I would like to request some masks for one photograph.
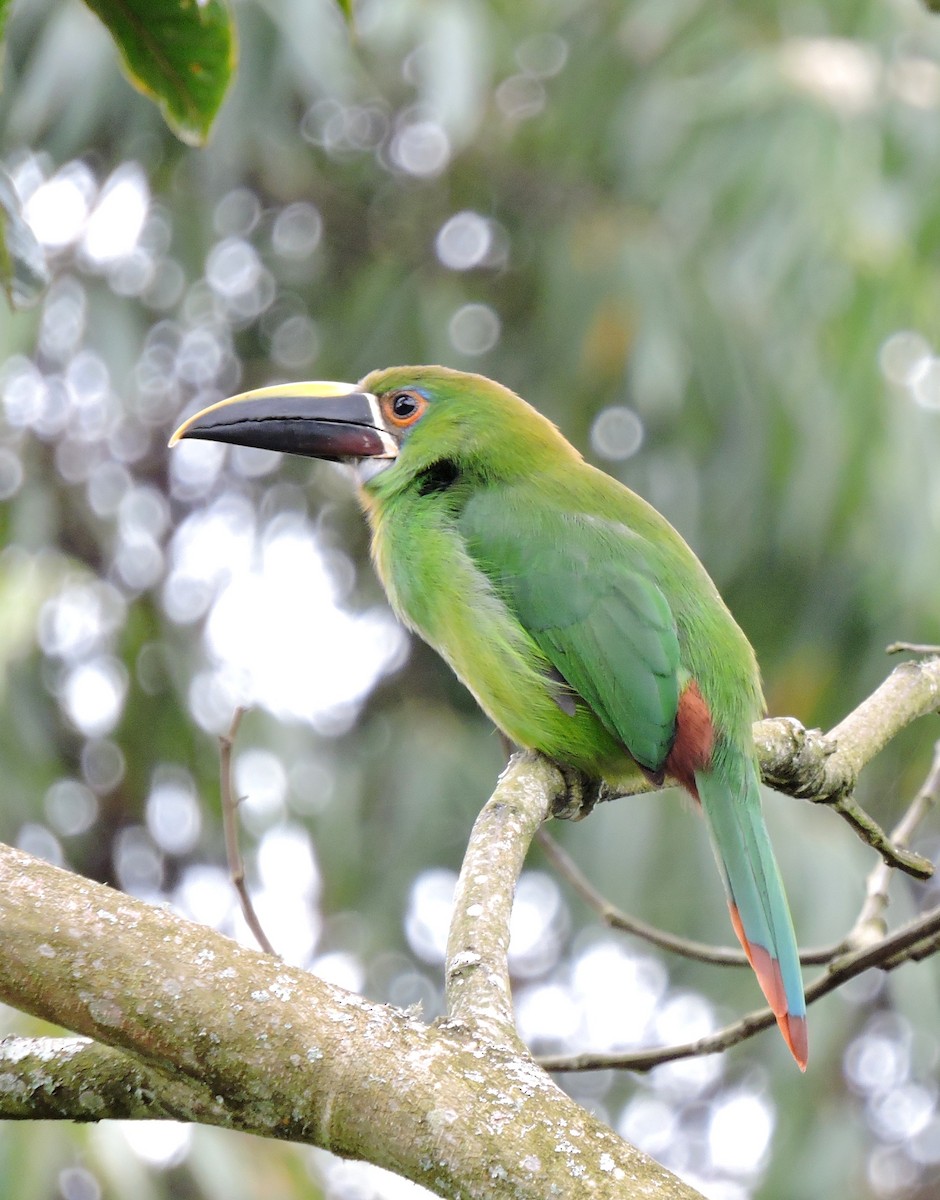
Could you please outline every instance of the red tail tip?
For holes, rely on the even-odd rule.
[[[780,1031],[801,1071],[805,1071],[808,1059],[808,1038],[806,1017],[788,1013],[786,996],[779,963],[764,947],[748,941],[744,931],[739,912],[735,904],[728,903],[733,928],[757,977],[760,986],[777,1021]]]

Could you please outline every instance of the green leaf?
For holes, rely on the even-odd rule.
[[[353,11],[353,0],[337,0],[338,6],[342,12],[348,24],[352,25],[354,16]]]
[[[11,180],[0,166],[0,285],[13,308],[22,308],[34,304],[40,297],[48,284],[49,276],[42,248],[23,216],[21,206]]]
[[[125,71],[133,85],[158,104],[166,121],[181,140],[192,145],[204,144],[226,93],[237,59],[235,34],[226,0],[86,0],[87,4],[105,24],[118,46]]]

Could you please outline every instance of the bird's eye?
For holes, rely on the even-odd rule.
[[[413,416],[418,407],[416,398],[407,393],[399,393],[392,398],[392,410],[396,418],[400,420],[406,420]]]
[[[406,427],[414,423],[422,414],[426,408],[427,402],[422,395],[406,391],[390,393],[384,400],[384,405],[387,415],[396,426]]]

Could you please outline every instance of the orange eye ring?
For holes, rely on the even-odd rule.
[[[392,424],[399,428],[406,428],[414,424],[423,414],[427,406],[427,400],[419,393],[404,389],[391,392],[382,397],[382,408],[384,414]]]

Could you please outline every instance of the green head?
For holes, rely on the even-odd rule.
[[[490,479],[522,477],[561,455],[577,455],[554,426],[518,396],[488,378],[435,366],[415,366],[375,370],[355,385],[320,381],[263,388],[226,399],[190,417],[173,435],[171,446],[183,438],[198,438],[264,448],[352,464],[367,491],[392,492],[427,474],[467,473]]]

